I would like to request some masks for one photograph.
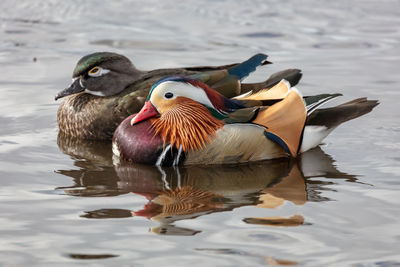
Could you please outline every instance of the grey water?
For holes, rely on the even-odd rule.
[[[155,0],[121,1],[1,0],[0,8],[0,266],[253,266],[286,265],[313,266],[400,266],[400,19],[400,2],[395,0],[375,1],[353,1],[279,0],[189,1]],[[97,51],[112,51],[126,55],[141,69],[204,65],[222,65],[241,61],[258,52],[267,53],[274,64],[259,68],[247,81],[261,81],[273,72],[288,68],[300,68],[305,76],[297,87],[304,95],[336,92],[344,94],[336,103],[364,96],[381,102],[373,112],[339,127],[319,147],[294,160],[282,160],[237,166],[202,167],[163,169],[146,166],[113,166],[109,144],[81,141],[58,137],[56,114],[59,103],[54,101],[54,94],[69,85],[73,68],[81,56]]]

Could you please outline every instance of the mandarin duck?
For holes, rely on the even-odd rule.
[[[225,97],[201,81],[185,77],[167,77],[154,84],[143,107],[138,114],[127,117],[115,131],[113,139],[113,152],[119,160],[158,165],[233,164],[265,160],[290,156],[294,157],[319,145],[324,138],[335,128],[344,122],[370,112],[378,103],[378,101],[361,98],[331,108],[319,109],[320,105],[341,94],[325,94],[303,97],[299,91],[283,80],[269,90],[250,91],[245,94],[232,98]]]
[[[254,71],[257,66],[268,64],[267,55],[258,54],[240,64],[235,64],[220,66],[207,66],[167,69],[158,69],[150,71],[143,71],[136,69],[129,59],[119,54],[107,52],[100,52],[85,56],[79,60],[73,72],[73,81],[70,86],[57,94],[55,99],[66,98],[60,105],[58,110],[57,119],[60,131],[68,135],[82,139],[111,140],[114,131],[124,118],[139,111],[142,107],[152,85],[163,76],[178,75],[188,76],[202,81],[227,97],[232,97],[248,91],[271,87],[284,78],[295,84],[302,77],[299,69],[289,69],[274,74],[264,82],[256,83],[241,83],[241,80]]]

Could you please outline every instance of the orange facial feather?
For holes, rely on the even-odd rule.
[[[200,149],[213,138],[214,138],[218,129],[223,127],[224,123],[212,116],[208,109],[201,104],[188,98],[182,97],[178,97],[170,108],[161,114],[160,118],[152,120],[152,123],[156,134],[161,136],[164,143],[169,143],[179,149],[181,145],[184,152]]]

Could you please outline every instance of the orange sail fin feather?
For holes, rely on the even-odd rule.
[[[290,84],[287,81],[283,80],[269,90],[261,90],[253,94],[246,95],[236,98],[240,100],[261,100],[283,99],[269,107],[263,107],[252,122],[267,128],[267,132],[274,135],[274,141],[277,141],[276,136],[280,138],[284,143],[292,156],[296,156],[301,142],[301,135],[306,121],[307,111],[300,93],[294,88],[290,88]]]
[[[252,93],[236,97],[235,99],[242,100],[264,100],[281,99],[285,98],[288,93],[290,89],[290,85],[287,81],[283,80],[276,85],[270,89],[268,90],[261,90],[255,93]]]
[[[301,136],[306,120],[307,112],[302,98],[298,91],[293,88],[284,99],[268,108],[261,110],[253,122],[266,127],[268,132],[278,136],[287,145],[291,155],[296,157],[301,141]]]
[[[164,143],[165,144],[169,143],[178,149],[181,147],[184,152],[200,149],[214,137],[218,129],[223,127],[223,122],[213,117],[205,107],[196,101],[183,97],[177,97],[175,108],[171,109],[163,114],[162,114],[160,118],[152,121],[153,126],[156,134],[161,136]]]

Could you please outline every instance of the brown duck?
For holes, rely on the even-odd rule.
[[[274,74],[265,81],[258,83],[240,83],[243,79],[255,70],[257,66],[268,64],[267,55],[258,54],[239,64],[234,64],[219,66],[206,66],[164,69],[158,69],[150,71],[143,71],[136,69],[129,59],[119,54],[108,52],[100,52],[85,56],[78,61],[72,75],[73,81],[70,86],[57,94],[55,100],[65,97],[58,110],[57,118],[60,131],[67,135],[83,139],[89,139],[110,140],[117,126],[128,116],[139,111],[143,105],[152,85],[162,77],[174,75],[187,76],[200,80],[227,97],[232,97],[250,91],[256,91],[260,89],[270,88],[283,79],[288,80],[293,86],[298,82],[302,75],[299,69],[289,69]]]

